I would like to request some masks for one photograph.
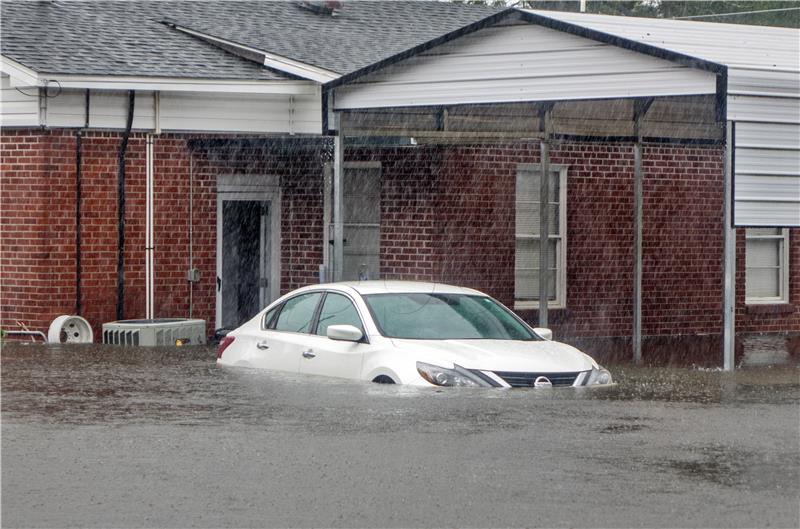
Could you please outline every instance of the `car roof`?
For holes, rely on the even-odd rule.
[[[430,282],[407,281],[395,280],[370,280],[368,281],[353,281],[332,283],[318,286],[325,287],[340,287],[352,289],[362,295],[390,293],[436,293],[482,295],[484,294],[473,289],[440,283]]]

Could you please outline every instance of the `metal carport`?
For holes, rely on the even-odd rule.
[[[328,129],[336,132],[334,174],[333,278],[340,278],[343,245],[341,205],[344,140],[349,136],[413,137],[417,141],[450,143],[535,138],[540,143],[542,174],[548,174],[548,151],[552,142],[563,136],[627,138],[634,141],[636,168],[635,198],[633,358],[641,361],[642,201],[641,149],[644,138],[679,136],[700,141],[718,141],[726,146],[725,187],[723,326],[724,369],[733,369],[735,226],[800,226],[800,165],[798,161],[800,126],[796,31],[701,23],[511,10],[326,84]],[[540,270],[548,264],[548,203],[540,201]],[[547,302],[539,305],[539,325],[548,325]],[[546,274],[539,274],[539,292],[546,291]],[[540,197],[547,197],[547,178],[542,178]]]

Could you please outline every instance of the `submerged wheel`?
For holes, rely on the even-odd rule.
[[[381,375],[377,377],[371,382],[382,384],[395,384],[395,381],[390,377],[385,375]]]
[[[79,316],[62,315],[54,319],[49,328],[47,338],[48,343],[93,343],[93,332],[89,323],[83,318]]]

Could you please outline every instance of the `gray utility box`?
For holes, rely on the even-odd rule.
[[[206,344],[206,337],[205,320],[199,319],[169,318],[161,318],[157,319],[122,320],[102,324],[103,344],[135,346],[165,346]]]

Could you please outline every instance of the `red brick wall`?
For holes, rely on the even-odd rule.
[[[4,131],[0,138],[0,297],[1,328],[11,330],[22,330],[15,322],[21,321],[32,330],[46,330],[52,316],[59,314],[58,307],[65,307],[72,311],[75,305],[74,274],[75,247],[74,242],[75,194],[74,177],[75,159],[74,138],[68,135],[43,133],[38,131]]]
[[[195,174],[203,174],[206,188],[211,201],[207,206],[214,210],[213,216],[214,222],[206,225],[211,246],[206,249],[213,259],[216,254],[216,182],[217,175],[278,175],[281,187],[281,219],[282,223],[281,268],[281,294],[318,281],[319,265],[322,264],[323,226],[323,169],[330,156],[325,149],[312,146],[303,146],[298,143],[265,145],[263,141],[234,140],[204,142],[198,141],[194,156]],[[196,226],[206,222],[208,216],[196,211]],[[212,258],[209,275],[215,274],[215,262]]]
[[[514,201],[516,171],[519,163],[539,163],[538,143],[523,143],[507,146],[421,147],[404,152],[389,148],[371,156],[382,159],[384,184],[382,211],[385,219],[403,219],[404,225],[392,227],[392,234],[426,238],[424,244],[398,250],[392,237],[383,237],[382,273],[385,278],[429,277],[429,245],[436,246],[437,264],[431,278],[484,290],[513,307]],[[648,145],[644,152],[643,332],[650,335],[671,335],[719,332],[721,324],[722,184],[722,153],[720,148]],[[634,165],[632,144],[558,144],[551,149],[551,164],[567,165],[567,308],[550,311],[552,326],[560,336],[629,336],[632,328],[633,240],[633,191]],[[536,311],[520,311],[525,318],[535,323],[538,317]],[[423,184],[428,173],[431,167],[435,183]],[[395,272],[395,262],[403,259],[403,273]],[[392,194],[399,185],[406,195]],[[406,260],[406,254],[424,257]],[[409,174],[398,177],[398,168]]]
[[[645,183],[643,253],[644,268],[643,289],[643,333],[657,335],[675,335],[719,332],[722,325],[722,284],[723,151],[717,148],[681,148],[653,145],[645,149],[644,160]]]
[[[241,142],[189,149],[190,138],[179,135],[162,135],[154,142],[155,317],[199,317],[207,320],[209,333],[213,331],[216,299],[216,179],[219,174],[279,174],[282,185],[282,293],[317,280],[318,267],[322,260],[322,166],[324,158],[317,149],[291,153],[285,148],[267,149]],[[19,319],[30,329],[45,331],[58,314],[75,314],[76,292],[75,242],[76,154],[75,131],[3,131],[0,199],[2,230],[0,237],[0,328],[16,330]],[[102,323],[116,320],[117,287],[117,159],[120,140],[119,133],[89,132],[82,138],[82,199],[81,314],[92,324],[98,342]],[[125,271],[124,319],[143,318],[145,310],[145,135],[132,134],[126,156]],[[187,282],[186,273],[190,266],[189,171],[192,167],[192,265],[201,271],[201,281],[194,286]]]
[[[351,161],[379,161],[381,165],[381,214],[380,257],[381,277],[387,279],[430,281],[441,280],[437,222],[438,216],[438,197],[442,182],[435,176],[439,173],[440,157],[438,151],[424,148],[403,147],[370,150],[354,149],[346,151],[346,160]]]
[[[482,289],[513,306],[514,193],[517,164],[540,161],[536,142],[510,145],[354,149],[347,152],[348,160],[380,160],[383,167],[381,265],[383,277],[445,281]],[[215,315],[216,236],[216,179],[219,174],[279,175],[282,191],[282,293],[316,281],[323,248],[323,166],[331,158],[328,148],[242,139],[226,141],[164,134],[155,141],[155,317],[182,317],[191,316],[207,319],[211,332]],[[718,334],[721,328],[722,152],[718,147],[694,147],[653,144],[644,148],[644,335],[649,336]],[[45,330],[54,317],[75,309],[75,131],[3,131],[0,200],[0,246],[0,327],[10,329],[20,320],[33,329]],[[568,165],[567,309],[551,311],[552,326],[560,338],[628,337],[632,329],[633,233],[633,156],[631,144],[560,144],[551,148],[551,163]],[[116,194],[118,133],[90,132],[83,137],[82,312],[99,333],[101,323],[116,319],[117,206]],[[145,137],[134,133],[128,147],[125,276],[125,318],[144,317]],[[741,332],[800,331],[799,311],[759,314],[744,307],[744,240],[740,229],[737,270],[737,329]],[[792,231],[790,302],[800,299],[800,230]],[[201,281],[193,286],[186,282],[191,226],[194,266],[201,270]],[[192,224],[189,220],[190,167],[192,194]],[[535,324],[536,311],[525,311],[522,315]]]

